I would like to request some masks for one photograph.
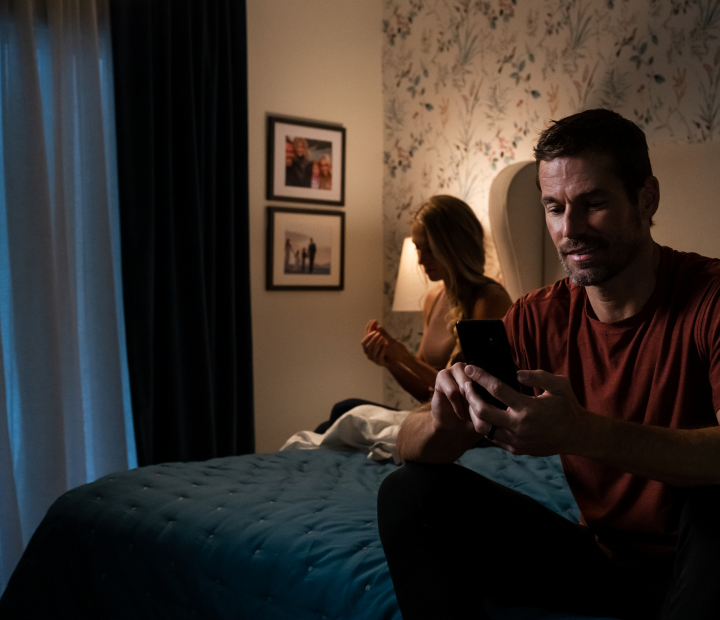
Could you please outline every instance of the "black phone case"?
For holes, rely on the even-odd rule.
[[[521,387],[517,379],[517,366],[515,365],[504,324],[501,320],[461,320],[456,323],[458,335],[466,363],[479,367],[522,393]],[[506,405],[492,396],[479,384],[473,381],[473,386],[482,399],[498,408],[507,409]]]

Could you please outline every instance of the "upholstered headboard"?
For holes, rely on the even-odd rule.
[[[652,233],[657,242],[679,250],[696,252],[707,256],[720,257],[720,143],[704,143],[689,145],[663,145],[649,148],[654,175],[659,179],[661,199]],[[565,276],[545,225],[543,211],[540,204],[540,193],[535,183],[535,162],[519,162],[506,168],[499,173],[492,184],[489,196],[489,218],[506,288],[513,300],[529,291],[554,282]]]
[[[503,169],[496,177],[489,192],[489,218],[505,286],[513,300],[530,291],[556,281],[565,275],[546,227],[540,192],[535,183],[535,162],[520,162]]]
[[[707,143],[684,145],[665,145],[650,148],[650,156],[654,174],[660,182],[660,205],[655,218],[656,225],[652,230],[653,238],[659,243],[678,250],[695,252],[710,257],[720,257],[720,143]]]

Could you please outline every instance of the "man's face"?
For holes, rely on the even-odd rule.
[[[295,152],[299,159],[306,159],[308,154],[306,144],[303,140],[295,139],[293,143]]]
[[[285,143],[286,149],[286,166],[290,166],[293,164],[295,157],[295,153],[294,148],[292,144],[288,142]]]
[[[638,253],[649,232],[649,222],[641,218],[641,205],[634,205],[628,197],[623,183],[612,171],[609,158],[604,155],[583,155],[575,157],[566,157],[539,163],[539,179],[547,226],[565,271],[574,283],[581,286],[594,286],[606,282],[622,271]],[[640,191],[642,201],[645,195]]]

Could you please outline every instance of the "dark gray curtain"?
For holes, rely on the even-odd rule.
[[[244,0],[110,0],[111,8],[126,329],[134,422],[140,465],[171,461],[198,460],[254,452],[253,400],[248,233],[246,24]]]

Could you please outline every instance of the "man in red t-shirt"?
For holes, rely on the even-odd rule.
[[[657,246],[649,232],[659,203],[659,183],[652,173],[644,133],[631,122],[608,110],[591,110],[557,121],[541,134],[535,153],[546,223],[569,278],[519,299],[504,318],[522,384],[534,390],[534,396],[520,394],[477,367],[459,363],[438,375],[432,402],[410,414],[399,432],[398,450],[406,465],[384,481],[378,500],[380,532],[403,618],[489,618],[482,602],[486,595],[508,605],[533,606],[594,616],[702,620],[720,616],[720,321],[720,261]],[[452,463],[483,436],[516,454],[561,455],[564,471],[581,512],[582,524],[573,524],[530,499]],[[508,406],[506,411],[484,402],[471,387],[473,379]]]

